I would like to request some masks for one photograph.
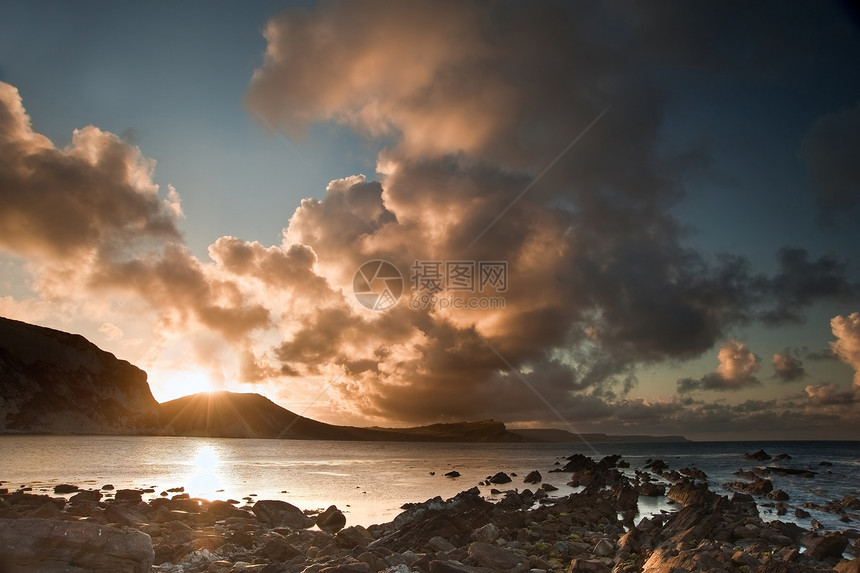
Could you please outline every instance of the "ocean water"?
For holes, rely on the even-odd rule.
[[[705,471],[712,489],[723,494],[722,483],[739,480],[732,472],[764,465],[810,469],[817,474],[810,478],[772,475],[774,487],[790,493],[789,506],[801,506],[803,502],[824,503],[847,494],[860,496],[860,442],[710,442],[641,444],[442,444],[104,436],[0,436],[0,486],[14,490],[23,486],[32,487],[34,493],[50,493],[57,483],[71,483],[83,488],[99,488],[108,483],[118,488],[153,488],[150,499],[171,488],[182,487],[195,498],[240,500],[240,505],[260,499],[281,499],[308,510],[325,508],[334,503],[346,513],[348,525],[382,523],[395,517],[404,503],[424,501],[437,495],[447,499],[499,471],[518,474],[511,483],[496,487],[500,490],[531,487],[521,481],[530,470],[539,470],[545,481],[559,488],[553,495],[566,495],[578,490],[566,486],[570,474],[549,472],[565,463],[564,457],[578,452],[596,458],[617,453],[630,463],[629,474],[652,458],[664,459],[673,470],[691,466]],[[779,519],[795,521],[808,529],[810,519],[817,518],[827,530],[839,530],[856,525],[842,523],[832,514],[811,510],[811,518],[794,519],[792,511]],[[661,498],[640,498],[640,515],[678,509]],[[743,454],[763,448],[770,454],[788,453],[793,459],[781,462],[751,462]],[[777,518],[765,499],[759,508],[765,520]],[[490,494],[490,487],[479,486],[489,500],[501,498]],[[454,480],[443,476],[453,469],[462,475]],[[821,461],[831,462],[832,466],[819,466]]]

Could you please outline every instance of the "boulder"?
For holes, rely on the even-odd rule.
[[[499,472],[494,475],[490,477],[488,481],[493,484],[498,484],[509,483],[513,480],[504,472]]]
[[[44,573],[70,572],[75,573],[93,572],[116,573],[149,573],[153,564],[154,555],[151,537],[137,530],[115,528],[93,523],[44,519],[0,519],[0,553],[3,557],[4,571],[11,573],[29,571]]]
[[[79,487],[74,485],[68,484],[57,484],[53,490],[55,494],[65,494],[77,492],[79,489]]]
[[[860,573],[860,559],[844,559],[835,565],[834,568],[838,573]]]
[[[316,518],[316,524],[321,530],[331,534],[334,534],[343,529],[346,523],[346,516],[334,505],[329,507]]]
[[[524,479],[524,483],[534,484],[542,482],[542,477],[539,471],[533,470],[526,475]]]
[[[809,543],[804,554],[818,560],[822,560],[831,557],[839,559],[846,548],[848,544],[848,539],[840,534],[829,534],[822,537],[815,538],[812,542]]]
[[[460,477],[461,474],[455,470],[453,470],[444,474],[445,477],[454,478]]]
[[[482,542],[472,542],[468,548],[468,555],[481,566],[504,571],[520,568],[524,571],[528,569],[528,559],[509,550],[490,544]]]
[[[362,526],[357,525],[343,529],[336,534],[335,539],[337,547],[345,549],[351,549],[360,546],[364,546],[368,545],[374,541],[373,537],[367,529]]]
[[[756,461],[767,461],[771,459],[771,456],[761,449],[751,454],[749,453],[745,454],[745,458],[749,460]]]
[[[475,530],[472,535],[472,538],[476,541],[487,543],[493,543],[499,538],[500,532],[499,528],[493,523],[487,523],[487,524]]]
[[[291,529],[304,529],[312,527],[315,521],[308,517],[298,508],[290,503],[278,500],[261,500],[256,502],[252,508],[253,513],[262,522],[270,527],[287,527]]]
[[[100,501],[102,496],[101,492],[97,490],[80,490],[72,496],[69,500],[70,503],[75,503],[86,502],[95,503]]]
[[[577,559],[572,560],[568,569],[568,573],[612,573],[612,568],[602,561],[598,560]]]

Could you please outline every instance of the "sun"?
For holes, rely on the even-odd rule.
[[[150,378],[150,386],[154,397],[160,402],[164,402],[192,394],[215,391],[216,389],[208,375],[203,372],[195,370],[167,369],[153,369]]]

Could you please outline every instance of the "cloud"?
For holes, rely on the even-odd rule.
[[[719,365],[715,371],[706,375],[700,379],[683,378],[677,381],[677,391],[682,394],[698,390],[734,391],[762,384],[755,375],[760,367],[760,358],[756,355],[744,344],[735,340],[729,340],[722,345],[718,354]]]
[[[806,386],[805,391],[811,406],[844,406],[858,402],[856,393],[843,391],[839,385],[834,383],[829,383]]]
[[[0,216],[0,248],[16,253],[49,257],[78,256],[84,253],[107,253],[139,245],[149,240],[179,240],[180,233],[176,226],[176,217],[181,211],[175,189],[165,198],[158,197],[158,186],[152,182],[153,161],[144,157],[137,148],[126,143],[116,136],[90,125],[74,132],[70,146],[59,150],[45,137],[33,131],[17,89],[0,81]]]
[[[860,201],[860,102],[853,108],[825,115],[815,121],[804,138],[800,151],[800,155],[806,163],[809,177],[822,215],[828,220],[840,214],[844,215],[852,211]]]
[[[818,301],[829,300],[846,302],[856,300],[860,294],[860,285],[849,281],[847,271],[847,264],[836,259],[832,256],[825,255],[814,261],[810,261],[808,252],[803,249],[786,247],[779,251],[777,257],[780,267],[779,272],[769,280],[768,292],[776,301],[775,307],[764,312],[761,319],[767,324],[774,325],[794,321],[802,321],[802,310]]]
[[[832,334],[838,339],[831,343],[831,349],[836,356],[855,370],[853,385],[856,393],[860,394],[860,313],[855,312],[847,316],[836,316],[831,321]]]
[[[773,354],[772,362],[776,377],[783,382],[791,382],[799,380],[807,376],[802,360],[791,354],[788,348],[783,352]]]

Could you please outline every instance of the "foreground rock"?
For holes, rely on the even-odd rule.
[[[148,573],[153,565],[154,553],[150,535],[131,529],[122,529],[91,523],[45,519],[0,519],[0,570],[6,573],[37,571],[41,573],[79,572],[132,573]]]

